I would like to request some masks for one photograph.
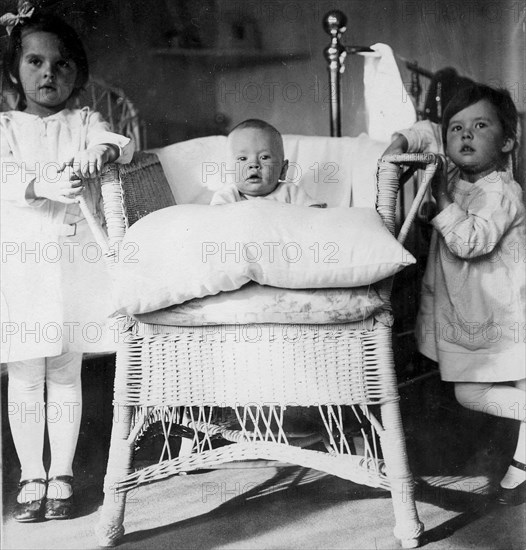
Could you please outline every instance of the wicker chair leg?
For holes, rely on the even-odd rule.
[[[125,534],[123,524],[127,492],[116,492],[116,484],[130,472],[134,446],[134,442],[127,439],[130,433],[133,406],[120,406],[116,404],[114,408],[114,414],[107,469],[104,484],[104,499],[98,523],[95,530],[99,546],[104,547],[111,547],[116,545],[118,540]]]
[[[381,442],[387,473],[390,483],[396,524],[394,530],[395,537],[399,539],[403,548],[415,548],[419,546],[419,539],[424,530],[424,526],[419,520],[414,498],[414,481],[409,468],[398,400],[385,403],[381,406],[382,420],[384,431],[381,437]]]

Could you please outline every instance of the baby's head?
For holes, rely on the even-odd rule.
[[[249,119],[238,124],[228,135],[227,145],[230,159],[235,165],[235,184],[241,193],[251,196],[264,196],[275,190],[280,180],[285,178],[288,165],[288,161],[284,159],[284,150],[282,136],[273,126],[259,119]]]
[[[445,148],[449,157],[460,169],[463,177],[469,181],[475,181],[496,170],[505,170],[510,155],[517,145],[517,129],[518,113],[509,92],[478,84],[474,84],[463,89],[453,97],[445,109],[442,124],[442,134]]]
[[[77,97],[88,81],[89,73],[87,56],[82,43],[75,30],[61,19],[53,15],[38,14],[26,19],[13,27],[4,56],[3,71],[4,82],[10,85],[20,95],[18,109],[24,110],[30,100],[53,102],[60,86],[63,91],[57,101],[62,107],[62,96],[67,95],[66,100]],[[49,88],[45,88],[45,76],[36,72],[48,61],[54,61],[56,71],[53,77],[55,81]]]

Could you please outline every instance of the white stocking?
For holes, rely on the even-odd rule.
[[[49,478],[56,476],[73,474],[72,466],[79,433],[82,411],[81,372],[82,354],[76,353],[68,353],[60,356],[47,359],[46,377],[47,393],[47,425],[50,445],[51,459]],[[70,494],[70,487],[54,480],[48,487],[48,498],[67,498]]]
[[[470,409],[502,417],[520,420],[518,439],[514,456],[514,460],[526,464],[526,379],[515,381],[514,386],[499,384],[471,383],[455,383],[455,395],[460,404]],[[511,489],[526,480],[526,471],[511,465],[501,483],[502,487]]]
[[[46,479],[46,474],[43,463],[43,454],[45,423],[44,394],[45,368],[45,358],[35,359],[8,363],[8,418],[15,447],[21,466],[21,480],[40,478]],[[20,501],[34,500],[42,497],[45,489],[39,484],[28,484],[23,488],[24,495],[20,495]]]
[[[44,430],[47,422],[51,456],[50,477],[60,475],[72,475],[72,465],[80,427],[82,405],[81,382],[82,353],[67,353],[56,357],[35,359],[8,363],[8,414],[12,435],[21,466],[21,480],[47,477],[43,463]],[[44,486],[29,483],[22,492],[27,493],[19,496],[20,501],[31,500],[43,496]],[[51,498],[67,498],[61,483],[54,483],[50,489],[51,493],[58,491],[59,495],[47,494]],[[44,383],[47,387],[47,404],[44,403]]]

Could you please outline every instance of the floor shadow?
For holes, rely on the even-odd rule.
[[[390,495],[388,491],[362,486],[305,468],[291,466],[278,469],[274,476],[238,496],[233,498],[204,514],[159,527],[125,534],[120,543],[123,548],[142,548],[150,540],[162,541],[164,537],[175,540],[179,548],[198,548],[205,550],[226,546],[253,537],[270,532],[285,525],[306,520],[310,514],[315,515],[339,504],[360,500],[373,501],[367,505],[373,507],[376,499],[389,499]],[[359,516],[351,519],[359,522]]]

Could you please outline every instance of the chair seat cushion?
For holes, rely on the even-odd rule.
[[[123,241],[119,262],[113,271],[115,276],[114,293],[116,310],[130,315],[155,311],[196,298],[237,289],[252,281],[273,287],[299,289],[326,288],[349,288],[372,284],[395,273],[415,260],[392,236],[375,210],[370,208],[341,208],[320,209],[262,200],[253,200],[218,206],[196,205],[177,205],[151,213],[130,227]]]
[[[346,323],[363,320],[381,312],[384,304],[373,286],[348,289],[344,288],[316,289],[284,289],[262,285],[252,282],[237,290],[199,298],[153,312],[134,315],[136,319],[143,323],[174,326],[193,326],[215,324],[262,324],[267,323],[290,324],[323,324]]]

